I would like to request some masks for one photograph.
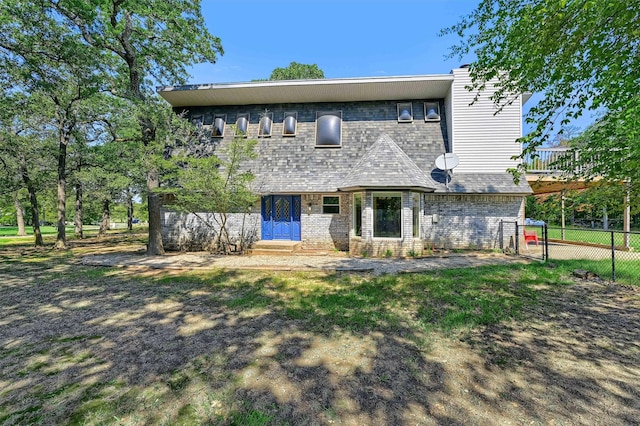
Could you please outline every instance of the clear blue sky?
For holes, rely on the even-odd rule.
[[[439,36],[440,30],[458,22],[462,16],[472,12],[480,1],[474,0],[270,0],[202,0],[202,10],[209,32],[220,38],[225,52],[215,64],[202,64],[192,68],[188,83],[197,84],[250,81],[256,79],[268,79],[274,68],[287,66],[293,61],[305,64],[317,64],[327,78],[413,75],[448,73],[452,69],[475,60],[474,56],[447,59],[450,47],[459,41],[457,36]],[[594,120],[592,114],[586,111],[585,116],[571,124],[583,129]],[[525,112],[540,98],[535,94],[525,107]]]
[[[307,64],[317,64],[327,78],[386,76],[446,73],[472,58],[445,60],[449,47],[456,41],[456,37],[438,37],[439,30],[457,22],[460,16],[471,11],[478,2],[467,0],[414,0],[396,1],[374,0],[333,0],[315,1],[273,0],[269,1],[249,0],[222,1],[218,0],[202,0],[202,7],[207,26],[211,33],[221,39],[225,54],[214,64],[202,64],[192,69],[191,84],[249,81],[253,79],[268,78],[274,68],[288,66],[291,61]]]

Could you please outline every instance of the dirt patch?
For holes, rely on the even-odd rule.
[[[527,309],[525,320],[461,331],[426,331],[417,342],[401,323],[390,332],[383,329],[358,331],[337,327],[319,327],[274,309],[273,304],[254,300],[245,305],[242,283],[279,286],[288,273],[217,271],[202,280],[157,270],[145,278],[132,269],[98,268],[74,264],[73,259],[56,258],[24,250],[20,254],[4,251],[0,268],[0,424],[84,422],[90,424],[191,424],[203,422],[229,424],[470,424],[637,424],[640,414],[640,293],[634,288],[577,279],[571,286],[550,287],[541,282],[537,289],[543,302]]]

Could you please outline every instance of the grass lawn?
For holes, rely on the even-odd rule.
[[[0,237],[9,236],[16,236],[18,231],[17,226],[0,226]],[[43,235],[57,234],[57,227],[51,226],[41,226],[40,230]],[[33,229],[31,226],[27,226],[26,229],[27,235],[33,235]],[[74,226],[66,226],[66,232],[73,234],[74,230]]]
[[[28,245],[0,246],[0,424],[220,424],[224,425],[395,424],[631,424],[639,417],[640,299],[634,289],[572,280],[570,263],[558,262],[554,268],[537,262],[395,275],[339,274],[320,272],[140,270],[83,266],[79,257],[86,253],[107,252],[140,243],[138,236],[114,236],[106,242],[86,241],[70,250],[31,249]]]
[[[611,232],[609,231],[594,230],[588,229],[577,229],[565,228],[565,240],[569,241],[584,242],[611,246]],[[640,250],[640,233],[632,233],[630,236],[630,246],[634,248],[636,251]],[[548,230],[548,237],[552,239],[562,240],[562,233],[560,228],[550,228]],[[616,246],[624,246],[624,233],[621,231],[614,231],[614,239]],[[540,237],[542,233],[542,229],[538,227],[527,227],[528,230],[535,229]]]

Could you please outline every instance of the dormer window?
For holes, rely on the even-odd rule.
[[[295,136],[297,129],[297,112],[285,112],[284,116],[283,125],[283,136]]]
[[[398,122],[413,122],[412,103],[408,102],[403,103],[397,103],[397,116]]]
[[[342,111],[330,111],[328,112],[318,112],[316,122],[316,147],[341,147],[341,131]]]
[[[247,135],[249,119],[250,118],[249,113],[242,113],[237,115],[236,124],[236,135],[242,136],[246,137]]]
[[[439,104],[436,100],[432,102],[426,102],[424,103],[425,121],[440,121],[440,115]]]
[[[212,129],[212,137],[222,137],[224,136],[224,132],[226,121],[226,114],[216,114],[214,117]]]
[[[259,126],[258,137],[269,137],[271,136],[273,120],[273,113],[269,112],[261,113],[261,117],[259,122]]]

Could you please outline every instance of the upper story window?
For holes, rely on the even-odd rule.
[[[323,214],[340,214],[340,196],[322,196],[322,202]]]
[[[261,113],[260,117],[259,126],[258,137],[269,137],[271,136],[273,121],[273,112],[264,112],[266,113]]]
[[[440,121],[440,117],[439,102],[435,101],[425,102],[424,105],[425,121]]]
[[[212,136],[215,137],[223,137],[224,135],[225,126],[226,122],[226,114],[215,114],[214,117],[212,129]]]
[[[413,122],[413,118],[412,103],[410,102],[406,102],[402,103],[397,103],[397,116],[398,122]]]
[[[283,136],[295,136],[297,131],[297,112],[284,112],[283,129]]]
[[[201,115],[193,115],[191,119],[193,125],[195,125],[198,129],[202,128],[203,122],[203,116]]]
[[[318,112],[316,120],[316,147],[341,147],[341,131],[342,111],[330,111],[328,112]]]
[[[241,113],[237,115],[236,124],[236,135],[241,135],[246,137],[247,135],[249,121],[250,117],[249,113]]]

